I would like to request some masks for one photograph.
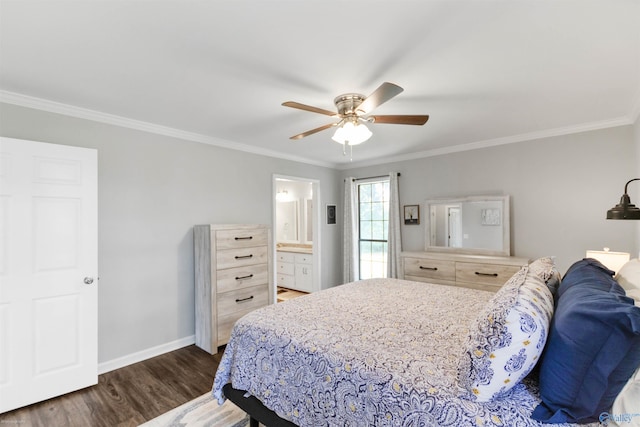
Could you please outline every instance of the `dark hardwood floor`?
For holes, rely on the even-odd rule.
[[[188,401],[211,391],[214,377],[223,352],[213,356],[193,345],[101,375],[97,385],[9,412],[0,415],[0,426],[67,427],[94,427],[137,426]]]

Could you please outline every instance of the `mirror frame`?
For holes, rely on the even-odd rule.
[[[304,206],[303,210],[304,214],[304,226],[303,235],[300,239],[302,243],[307,244],[313,245],[313,198],[304,198]]]
[[[426,220],[425,233],[425,251],[432,252],[441,252],[459,254],[496,256],[511,256],[511,247],[510,243],[511,239],[510,228],[510,196],[489,195],[483,196],[474,196],[455,198],[431,199],[426,200],[424,208]],[[435,246],[431,240],[431,228],[432,224],[431,215],[431,205],[438,204],[458,204],[466,202],[482,202],[484,201],[498,201],[502,202],[502,223],[503,243],[501,251],[492,249],[478,248],[465,248],[451,247]]]

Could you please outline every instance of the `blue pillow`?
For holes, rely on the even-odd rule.
[[[574,264],[567,272],[558,290],[555,313],[551,323],[549,336],[540,363],[540,393],[542,401],[531,415],[533,419],[548,423],[582,423],[598,421],[599,415],[603,412],[609,411],[616,397],[640,363],[640,308],[634,306],[633,300],[624,296],[624,291],[612,277],[612,272],[593,259],[585,259]]]
[[[577,285],[595,290],[612,291],[624,295],[624,291],[613,278],[615,272],[607,268],[597,260],[590,258],[584,258],[571,266],[567,271],[559,286],[555,296],[556,302],[565,291],[572,287]]]

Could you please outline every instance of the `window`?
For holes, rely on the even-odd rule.
[[[388,232],[389,208],[389,196],[390,188],[388,179],[358,184],[359,218],[359,273],[360,279],[377,278],[384,278],[387,274]]]

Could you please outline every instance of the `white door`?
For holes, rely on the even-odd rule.
[[[461,218],[461,208],[458,206],[447,206],[448,214],[447,216],[448,220],[448,247],[462,247]]]
[[[4,412],[97,383],[97,150],[5,138],[0,137],[0,412]]]

